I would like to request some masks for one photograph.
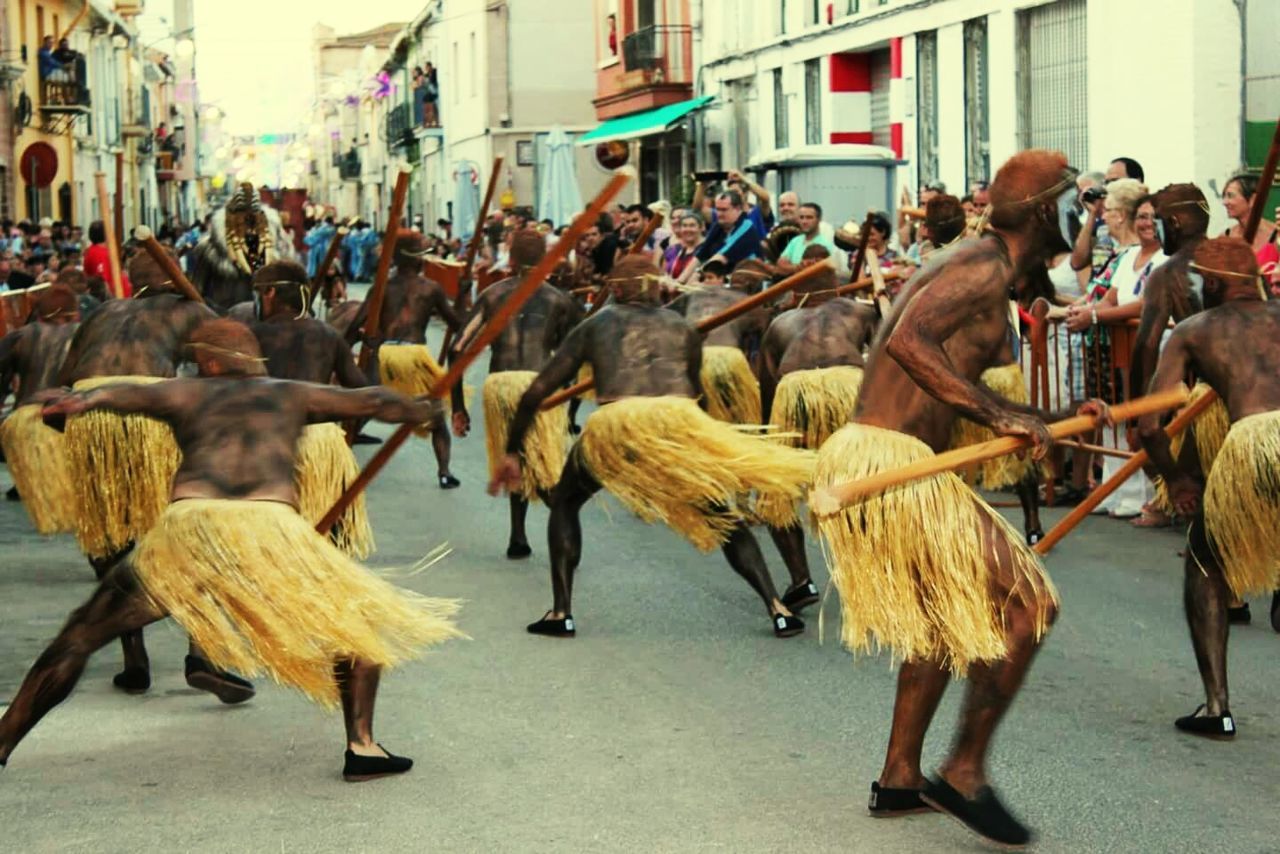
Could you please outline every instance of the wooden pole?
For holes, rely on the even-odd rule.
[[[322,288],[328,271],[338,256],[343,238],[349,233],[349,228],[345,224],[338,227],[326,251],[323,261],[311,283],[312,288],[308,301],[308,313],[311,313],[315,298]]]
[[[1149,457],[1145,451],[1138,451],[1124,463],[1111,478],[1088,495],[1066,516],[1056,524],[1034,548],[1038,554],[1045,555],[1086,517],[1121,484],[1145,465]],[[1172,438],[1185,430],[1196,418],[1217,400],[1217,394],[1209,393],[1204,395],[1173,418],[1164,431]]]
[[[859,245],[853,265],[851,267],[851,275],[855,277],[861,276],[863,264],[865,260],[874,212],[869,211],[867,216],[862,225],[862,229],[859,238]]]
[[[368,309],[362,330],[363,340],[358,365],[363,372],[367,372],[375,349],[370,342],[379,336],[381,329],[381,312],[391,265],[398,236],[400,220],[407,195],[411,168],[406,165],[402,165],[395,185],[389,217],[384,234],[374,282],[366,302]]]
[[[662,214],[655,212],[649,219],[641,233],[629,248],[627,254],[632,255],[641,253],[648,241],[656,230],[663,224],[664,218]]]
[[[524,278],[497,310],[468,348],[453,361],[447,373],[432,389],[431,396],[440,400],[448,395],[455,384],[461,380],[466,369],[498,336],[536,291],[587,229],[594,225],[600,214],[634,175],[634,170],[619,170],[595,199],[575,220],[558,241]],[[402,424],[381,447],[317,526],[317,531],[325,536],[350,504],[369,484],[412,433],[414,424]]]
[[[947,451],[906,466],[859,480],[813,490],[809,497],[810,509],[819,516],[831,515],[862,498],[910,481],[969,466],[1029,448],[1030,440],[1024,437],[1007,436],[970,446]],[[1117,423],[1155,412],[1165,411],[1185,404],[1189,394],[1185,386],[1112,406],[1110,415]],[[1091,415],[1079,415],[1048,425],[1050,436],[1056,440],[1096,429],[1098,419]]]
[[[504,155],[498,153],[494,159],[485,194],[478,212],[473,233],[468,245],[463,268],[458,281],[458,289],[453,306],[455,313],[461,313],[466,304],[466,296],[470,289],[474,265],[479,249],[483,242],[483,234],[484,226],[504,161]],[[437,363],[444,365],[453,339],[453,330],[446,329]]]
[[[205,302],[202,296],[184,274],[174,257],[168,253],[155,237],[150,228],[146,226],[138,226],[136,233],[137,238],[151,257],[164,271],[170,279],[186,298],[201,303]]]
[[[830,270],[833,265],[830,258],[803,268],[775,285],[698,322],[695,328],[702,335],[737,318],[789,291],[823,271]],[[549,396],[541,405],[540,409],[551,409],[570,399],[588,391],[594,386],[594,380],[586,380]]]
[[[112,213],[110,200],[108,192],[105,172],[95,172],[95,179],[98,197],[100,218],[103,222],[107,246],[109,253],[109,261],[112,278],[112,287],[116,298],[124,299],[124,294],[119,247],[115,225],[115,218]]]
[[[837,296],[842,296],[853,293],[873,287],[876,283],[876,276],[868,276],[838,287],[834,290]],[[890,281],[896,281],[902,278],[902,274],[896,271],[891,271],[880,276],[880,284]]]
[[[121,249],[125,238],[124,213],[125,202],[124,187],[124,154],[122,151],[115,154],[115,195],[116,203],[114,207],[114,218],[115,230]]]

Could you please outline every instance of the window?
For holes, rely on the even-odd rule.
[[[938,154],[937,41],[936,32],[923,32],[916,35],[917,55],[916,75],[917,89],[917,157],[918,180],[921,185],[939,179]]]
[[[38,42],[42,42],[46,34],[45,25],[44,9],[43,5],[37,4],[36,9],[36,18]]]
[[[1063,0],[1055,3],[1022,11],[1017,18],[1017,54],[1018,140],[1020,148],[1049,148],[1063,151],[1072,164],[1084,164],[1088,161],[1086,0]]]
[[[821,58],[815,58],[806,61],[804,65],[805,81],[805,144],[822,144],[822,109]]]
[[[602,0],[603,16],[598,30],[600,42],[596,48],[600,66],[612,65],[618,61],[621,42],[621,25],[618,0]]]
[[[478,75],[477,68],[478,62],[477,51],[476,34],[473,30],[469,35],[469,55],[470,95],[473,98],[477,96],[477,79]]]
[[[783,35],[787,33],[787,28],[788,6],[787,0],[777,0],[777,4],[776,9],[777,13],[777,17],[775,21],[775,35]]]
[[[964,51],[966,174],[966,185],[981,180],[990,180],[988,112],[987,33],[986,17],[964,22]]]
[[[786,96],[784,92],[783,77],[783,68],[777,68],[772,71],[773,82],[775,147],[782,148],[788,146],[788,122]]]
[[[822,12],[823,0],[806,0],[805,17],[805,22],[809,27],[822,23]]]
[[[1280,54],[1275,49],[1274,38],[1280,23],[1280,5],[1266,0],[1246,0],[1241,13],[1248,24],[1244,52],[1245,77],[1244,82],[1243,138],[1245,147],[1245,162],[1251,169],[1260,170],[1267,156],[1274,131],[1276,106],[1280,101]],[[1277,190],[1272,189],[1271,201],[1276,203],[1278,197]],[[1272,209],[1270,204],[1264,210]]]

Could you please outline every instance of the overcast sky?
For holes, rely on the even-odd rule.
[[[424,8],[427,0],[195,0],[197,72],[201,101],[216,104],[228,115],[224,127],[233,134],[297,131],[314,96],[310,55],[313,25],[320,22],[335,28],[339,34],[359,32],[393,21],[408,22]],[[160,19],[174,20],[170,0],[152,0],[139,22],[147,42],[162,38],[168,27]]]

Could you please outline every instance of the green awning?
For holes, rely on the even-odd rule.
[[[577,145],[588,145],[617,140],[626,140],[665,132],[692,112],[702,109],[713,100],[715,96],[704,96],[609,120],[575,140]]]

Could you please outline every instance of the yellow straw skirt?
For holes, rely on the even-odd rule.
[[[1039,469],[1029,455],[1012,454],[984,461],[976,466],[975,486],[989,490],[1001,489],[1020,483]],[[1021,366],[1015,363],[983,371],[979,382],[999,396],[1012,402],[1025,405],[1029,404],[1030,399]],[[993,431],[966,418],[958,417],[954,421],[951,445],[953,449],[977,444],[997,438]]]
[[[762,422],[761,398],[759,384],[743,352],[736,347],[720,346],[705,346],[703,350],[703,358],[700,375],[704,393],[707,400],[707,412],[714,418],[731,423],[756,425]]]
[[[1241,598],[1273,591],[1280,586],[1280,410],[1244,417],[1232,425],[1217,455],[1207,481],[1204,498],[1205,523],[1208,537],[1221,559],[1226,579],[1234,593]]]
[[[437,383],[445,374],[445,370],[438,363],[424,344],[382,344],[378,350],[379,375],[383,384],[409,397],[418,397],[431,393]],[[414,430],[415,435],[424,438],[431,436],[431,428],[419,424]]]
[[[579,370],[575,384],[577,384],[594,379],[593,368],[589,363],[581,366]],[[579,395],[582,400],[594,401],[596,397],[594,389],[591,389]]]
[[[37,533],[48,535],[76,530],[76,493],[68,464],[65,437],[62,433],[45,425],[41,417],[42,405],[28,404],[17,408],[0,423],[0,441],[10,474]]]
[[[856,503],[838,514],[817,519],[832,580],[841,598],[843,644],[854,653],[889,648],[895,659],[906,661],[938,661],[960,676],[975,662],[999,660],[1007,654],[1002,611],[1015,596],[1037,614],[1036,637],[1046,632],[1050,606],[1056,604],[1056,594],[1041,565],[1020,535],[954,474],[948,473],[902,485]],[[820,450],[815,479],[818,487],[861,479],[933,456],[932,450],[920,440],[899,432],[854,423],[836,432]],[[992,567],[1002,554],[1012,566],[1014,577],[1010,592],[1002,595],[993,589]],[[984,532],[989,525],[995,539]]]
[[[1187,430],[1171,438],[1171,453],[1175,460],[1180,456],[1186,435],[1193,435],[1202,473],[1206,478],[1210,475],[1219,452],[1231,427],[1228,411],[1220,398],[1197,417]],[[1173,514],[1174,510],[1169,500],[1163,478],[1157,478],[1155,483],[1156,491],[1155,505],[1167,514]],[[1212,389],[1207,383],[1197,383],[1192,390],[1186,406],[1191,405]]]
[[[335,661],[355,658],[387,668],[416,656],[426,648],[463,635],[452,622],[459,602],[428,598],[393,585],[345,556],[291,507],[280,502],[190,499],[170,504],[151,533],[140,542],[132,563],[142,587],[155,604],[177,621],[215,666],[250,676],[266,674],[279,683],[292,686],[327,708],[338,706],[339,694],[333,671]]]
[[[116,554],[148,533],[169,502],[174,478],[182,458],[168,424],[143,415],[122,415],[104,410],[96,410],[68,417],[64,431],[72,480],[76,485],[76,534],[82,552],[94,559]],[[145,384],[161,382],[164,378],[135,376],[113,376],[81,380],[73,386],[78,391],[114,384]]]
[[[334,423],[308,424],[301,437],[296,450],[295,475],[299,512],[313,526],[319,522],[358,475],[360,468],[340,426]],[[333,526],[331,537],[335,545],[346,554],[363,559],[375,550],[374,539],[368,516],[365,496],[362,491]]]
[[[538,501],[538,491],[548,492],[558,483],[567,457],[568,429],[567,403],[550,410],[540,410],[525,438],[522,453],[522,481],[520,493],[527,501]],[[538,374],[530,371],[506,371],[489,374],[482,389],[489,471],[491,479],[506,452],[510,425],[522,396]]]
[[[578,447],[589,474],[644,521],[666,523],[704,553],[720,546],[739,523],[751,515],[749,500],[752,491],[771,491],[797,501],[811,480],[815,455],[808,451],[786,447],[757,435],[748,435],[704,413],[692,399],[677,397],[636,397],[610,403],[597,410],[586,420]]]
[[[855,411],[863,373],[861,368],[852,365],[794,371],[785,375],[778,384],[769,421],[779,434],[792,434],[783,441],[815,451],[836,431],[849,422]],[[773,528],[785,528],[799,525],[798,502],[771,493],[761,494],[756,506],[756,513],[760,519]]]

